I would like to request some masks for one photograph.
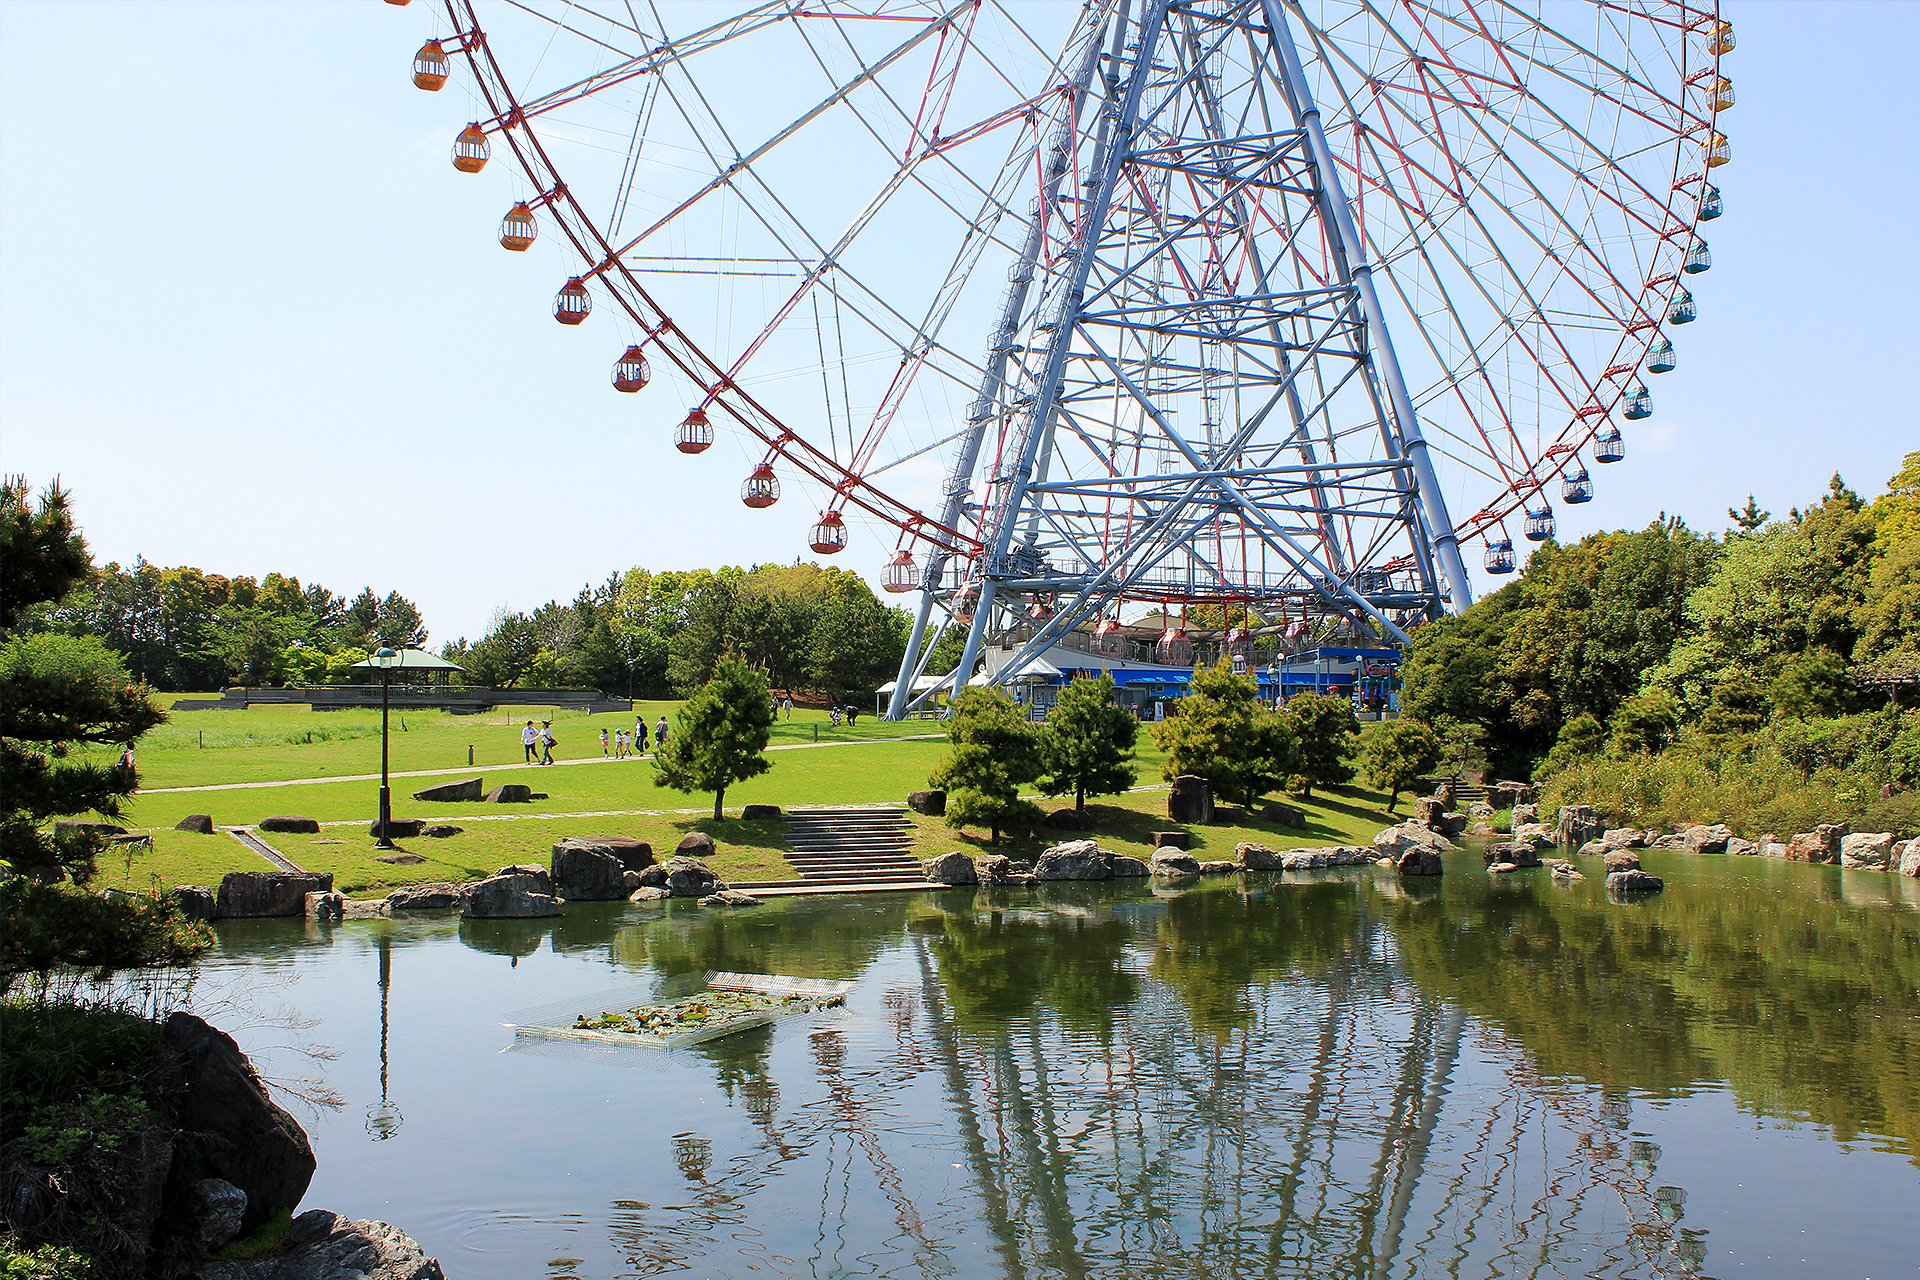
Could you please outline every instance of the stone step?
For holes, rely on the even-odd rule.
[[[918,872],[918,864],[908,859],[861,859],[857,860],[809,860],[792,863],[796,870],[807,876],[845,871],[856,872],[910,868]]]

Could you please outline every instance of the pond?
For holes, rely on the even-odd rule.
[[[201,984],[267,1007],[287,1000],[341,1056],[316,1068],[347,1100],[342,1110],[302,1116],[320,1162],[306,1205],[397,1223],[439,1256],[450,1277],[938,1277],[1913,1276],[1920,1209],[1920,881],[1834,868],[1647,853],[1668,891],[1645,902],[1610,903],[1599,879],[1559,886],[1543,870],[1492,878],[1465,852],[1439,881],[1404,881],[1377,868],[1208,880],[1183,893],[1127,882],[777,900],[747,911],[586,903],[548,921],[225,922]],[[508,1012],[620,988],[666,991],[708,970],[852,981],[844,1006],[674,1051],[517,1045]],[[270,1075],[314,1075],[280,1028],[237,1030]]]

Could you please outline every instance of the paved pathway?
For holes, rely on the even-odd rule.
[[[201,792],[241,789],[258,789],[346,782],[378,781],[382,775],[375,773],[164,788],[140,788],[140,795]],[[547,767],[526,762],[411,771],[390,771],[389,778],[406,778],[463,775]],[[943,733],[814,743],[794,743],[769,746],[766,750],[777,751],[865,745],[879,743],[945,739]],[[610,757],[590,758],[556,761],[553,766],[611,765],[627,762]]]

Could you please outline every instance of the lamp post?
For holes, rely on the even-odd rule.
[[[390,672],[399,662],[399,657],[391,647],[382,647],[373,656],[373,662],[380,668],[382,684],[382,762],[379,798],[378,835],[375,848],[390,850],[394,849],[390,834],[389,744]]]

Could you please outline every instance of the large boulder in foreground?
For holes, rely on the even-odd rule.
[[[1608,852],[1604,859],[1604,867],[1607,874],[1625,871],[1637,871],[1641,869],[1641,863],[1637,851],[1621,849]]]
[[[946,809],[947,793],[943,790],[920,790],[911,792],[907,796],[907,804],[914,812],[927,816],[944,816]]]
[[[486,793],[482,777],[468,779],[431,786],[412,794],[415,801],[432,802],[472,802],[482,800]]]
[[[1523,823],[1515,826],[1510,838],[1511,843],[1528,845],[1536,854],[1547,852],[1555,847],[1555,831],[1544,824],[1536,823]]]
[[[333,887],[333,873],[289,872],[232,872],[224,876],[218,891],[215,913],[219,918],[304,917],[306,895],[310,893],[329,893]]]
[[[1371,864],[1381,859],[1381,851],[1372,847],[1333,846],[1276,850],[1258,844],[1242,843],[1236,846],[1235,868],[1253,871],[1300,871]]]
[[[1399,857],[1409,851],[1426,850],[1441,854],[1454,851],[1455,847],[1449,840],[1416,821],[1410,821],[1386,828],[1374,836],[1373,845],[1378,852],[1375,857]]]
[[[1111,861],[1111,876],[1116,879],[1145,877],[1151,875],[1151,869],[1146,862],[1128,856],[1115,854]]]
[[[531,786],[521,784],[502,784],[486,792],[483,798],[486,803],[500,804],[505,803],[530,803],[533,795]]]
[[[973,859],[964,853],[956,851],[923,859],[921,863],[923,878],[929,882],[946,885],[972,885],[978,883],[980,878]]]
[[[1192,775],[1183,775],[1173,779],[1168,800],[1168,816],[1172,821],[1191,824],[1204,824],[1213,822],[1214,800],[1211,786],[1207,779]]]
[[[1466,815],[1452,812],[1444,801],[1438,797],[1417,799],[1414,821],[1444,837],[1453,838],[1465,833]]]
[[[531,865],[519,865],[504,868],[496,875],[461,887],[461,910],[464,917],[482,919],[519,918],[541,918],[561,915],[560,902],[553,894],[551,878],[546,869]]]
[[[461,902],[461,893],[458,886],[447,882],[435,882],[404,886],[388,894],[386,900],[390,911],[444,910],[459,906]]]
[[[1111,878],[1111,853],[1092,840],[1062,842],[1046,849],[1035,863],[1033,875],[1036,881],[1103,880]]]
[[[203,814],[192,814],[185,817],[175,824],[173,829],[201,834],[214,834],[214,825],[211,815]]]
[[[706,833],[696,831],[685,834],[676,845],[675,858],[702,859],[714,856],[716,848],[713,838]]]
[[[1624,896],[1656,893],[1664,890],[1664,881],[1659,877],[1638,869],[1616,871],[1607,875],[1605,883],[1610,896]]]
[[[1443,872],[1443,863],[1439,852],[1428,848],[1411,848],[1400,854],[1394,862],[1399,875],[1416,877],[1440,876]]]
[[[1887,870],[1898,861],[1894,853],[1895,841],[1893,832],[1854,833],[1844,836],[1841,841],[1841,866],[1850,869]]]
[[[665,863],[666,876],[665,885],[675,897],[703,898],[716,893],[729,887],[702,861],[695,857],[675,856]]]
[[[568,837],[551,848],[550,877],[555,895],[568,901],[622,901],[641,886],[638,870],[626,870],[619,857],[595,841]]]
[[[1920,878],[1920,837],[1906,842],[1898,863],[1898,873],[1904,876]]]
[[[1095,824],[1092,815],[1074,808],[1063,808],[1051,812],[1044,820],[1044,825],[1055,830],[1084,831],[1092,830]]]
[[[176,1012],[165,1021],[156,1060],[153,1095],[175,1128],[183,1130],[202,1156],[205,1172],[246,1192],[244,1229],[252,1230],[282,1210],[295,1209],[306,1191],[317,1165],[306,1136],[294,1118],[274,1103],[249,1062],[232,1038],[191,1014]]]
[[[1788,843],[1785,855],[1785,860],[1815,863],[1838,863],[1841,858],[1841,843],[1850,832],[1846,824],[1820,824],[1811,832],[1795,834]]]
[[[289,1250],[250,1261],[214,1260],[197,1263],[194,1273],[201,1280],[444,1280],[444,1272],[436,1260],[402,1230],[383,1222],[352,1220],[323,1209],[302,1213],[292,1221]]]
[[[1520,841],[1490,843],[1483,851],[1483,860],[1488,867],[1504,863],[1516,870],[1536,868],[1542,865],[1538,848],[1530,842]]]

